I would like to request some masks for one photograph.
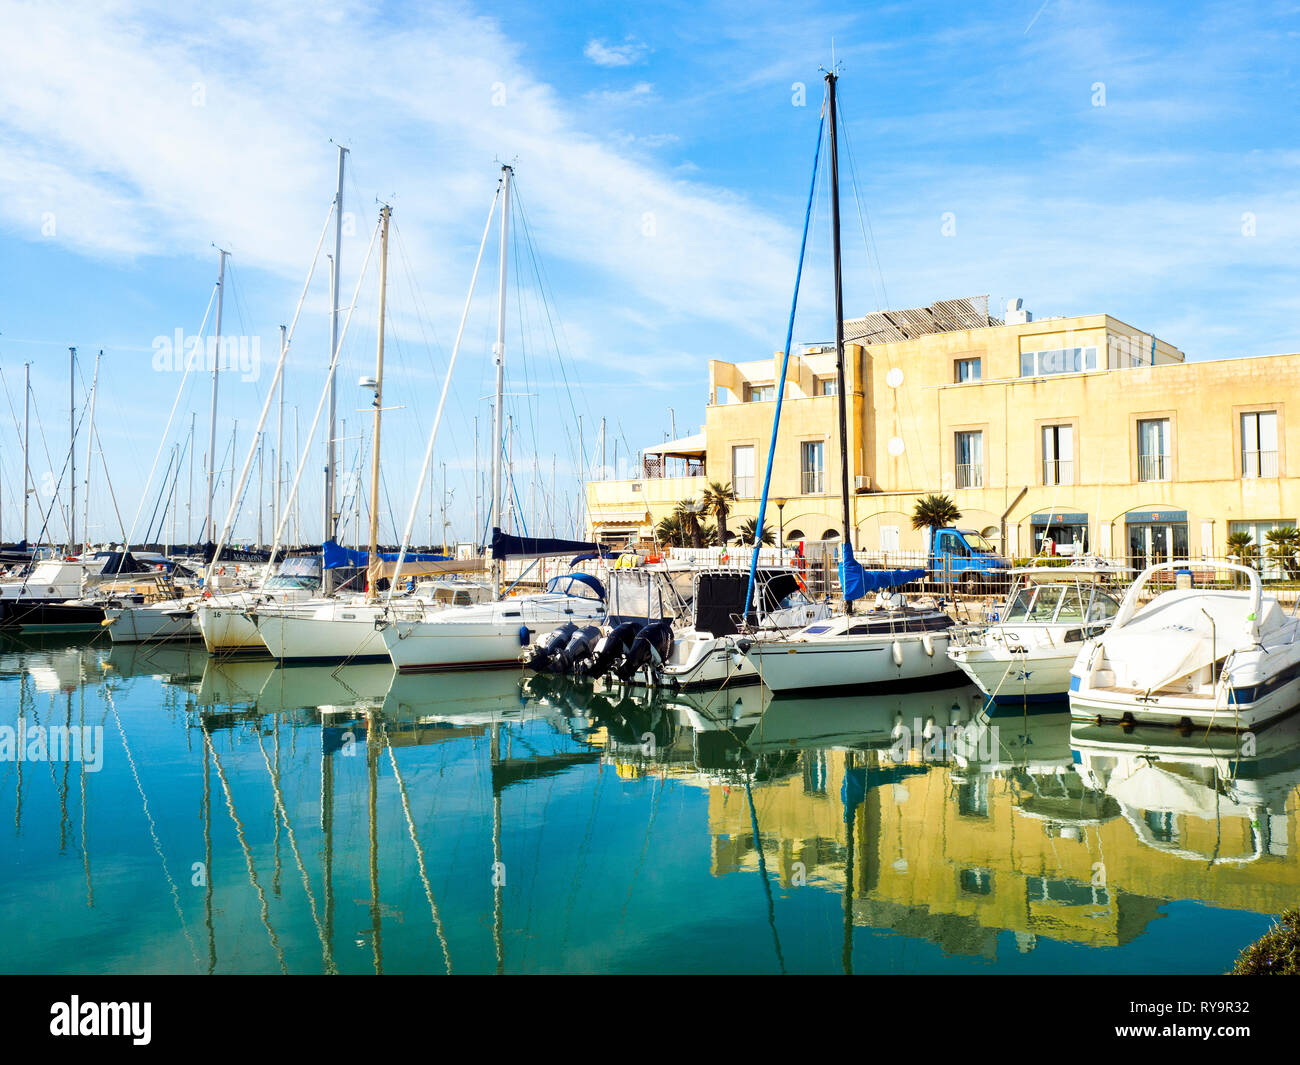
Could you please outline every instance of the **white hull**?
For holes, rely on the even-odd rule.
[[[406,620],[399,616],[380,631],[394,665],[401,671],[507,667],[519,663],[522,652],[538,637],[565,623],[601,623],[605,611],[598,601],[544,593],[537,595],[466,607],[453,607]]]
[[[906,633],[895,635],[804,637],[755,644],[748,653],[763,683],[774,692],[793,692],[818,689],[850,689],[881,685],[902,685],[950,679],[960,671],[947,655],[949,638],[944,630],[922,633]]]
[[[210,653],[241,651],[254,651],[265,652],[266,648],[253,623],[247,616],[243,607],[205,607],[200,608],[197,613],[198,625],[206,647]]]
[[[687,631],[674,633],[673,645],[668,657],[658,668],[637,671],[628,681],[633,684],[680,689],[716,688],[726,684],[740,685],[757,683],[760,677],[752,661],[738,650],[735,636],[715,637],[707,633]]]
[[[1068,695],[1071,668],[1075,661],[1080,644],[1071,645],[1063,650],[1034,649],[1025,654],[1015,654],[1000,645],[951,647],[948,652],[955,665],[973,681],[985,694],[999,703],[1015,703],[1023,701],[1065,700]]]
[[[201,636],[192,606],[193,600],[128,607],[110,607],[105,610],[108,630],[113,643],[198,640]]]
[[[1230,702],[1225,689],[1220,687],[1217,700],[1206,694],[1195,693],[1136,696],[1131,692],[1092,687],[1087,693],[1072,692],[1069,697],[1072,720],[1093,723],[1119,723],[1127,718],[1135,725],[1177,725],[1186,720],[1194,727],[1232,730],[1253,728],[1290,713],[1300,704],[1300,676],[1255,699],[1243,703]]]
[[[389,654],[382,635],[375,627],[376,620],[384,615],[384,607],[359,605],[345,608],[326,608],[312,615],[283,612],[254,614],[257,633],[272,657],[288,662],[337,661],[371,659],[388,660]]]

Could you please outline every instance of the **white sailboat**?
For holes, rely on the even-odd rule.
[[[535,638],[566,622],[599,622],[605,615],[604,590],[600,582],[585,574],[575,573],[552,578],[544,592],[500,599],[488,603],[445,609],[439,606],[404,608],[389,595],[390,615],[378,621],[383,641],[394,664],[402,671],[501,667],[517,664],[522,652]],[[500,205],[500,253],[496,340],[494,354],[496,383],[493,428],[493,522],[500,526],[503,509],[502,449],[507,265],[512,167],[503,165],[493,210]],[[451,375],[450,365],[426,452],[420,484],[426,476]],[[394,581],[399,573],[414,519],[418,496],[409,515]],[[494,542],[491,584],[494,596],[499,596],[500,559]],[[461,339],[458,333],[452,364]],[[490,212],[484,240],[492,223]]]

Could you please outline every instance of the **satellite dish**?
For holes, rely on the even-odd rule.
[[[887,372],[885,380],[888,386],[895,389],[901,386],[903,382],[904,376],[901,368],[896,367],[891,369]]]
[[[901,437],[895,436],[889,439],[887,443],[887,449],[890,455],[896,457],[902,455],[905,449],[905,443]]]

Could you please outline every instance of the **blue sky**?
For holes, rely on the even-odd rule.
[[[665,4],[623,9],[604,4],[240,4],[189,14],[160,3],[46,5],[0,2],[0,367],[9,398],[0,402],[2,535],[17,536],[18,447],[9,403],[21,412],[22,363],[28,362],[52,464],[35,445],[37,480],[66,453],[67,350],[77,345],[88,381],[95,352],[105,350],[96,422],[125,524],[158,488],[143,492],[180,379],[152,366],[155,337],[196,333],[216,276],[214,243],[232,250],[224,332],[260,340],[264,366],[255,381],[222,381],[217,454],[226,454],[235,418],[241,463],[269,383],[280,323],[290,320],[334,188],[334,139],[351,147],[345,206],[355,221],[342,253],[342,301],[350,301],[381,197],[394,205],[388,364],[384,494],[403,525],[500,161],[513,161],[533,247],[551,291],[543,302],[526,245],[512,274],[508,347],[519,502],[534,526],[571,522],[578,479],[577,414],[590,464],[600,418],[609,421],[607,463],[664,438],[673,410],[679,434],[703,422],[708,360],[761,358],[782,346],[825,65],[834,40],[852,169],[842,156],[847,313],[987,293],[994,307],[1016,295],[1037,315],[1107,312],[1178,345],[1195,359],[1298,350],[1296,49],[1300,10],[1296,4],[1129,6],[1035,0],[983,9],[954,4],[843,5]],[[477,291],[435,461],[446,462],[452,536],[472,536],[474,414],[486,439],[497,264],[492,242]],[[324,269],[312,284],[290,357],[288,398],[305,438],[328,358]],[[367,401],[355,381],[373,370],[377,281],[372,262],[343,352],[339,409],[354,437]],[[796,339],[832,336],[825,196],[819,204]],[[207,381],[191,380],[181,400],[170,446],[197,410],[200,462],[207,435]],[[117,521],[96,459],[89,523],[96,540],[114,535]],[[303,539],[320,536],[319,443],[302,492]],[[255,487],[236,528],[241,540],[253,535]],[[427,501],[415,530],[427,540]]]

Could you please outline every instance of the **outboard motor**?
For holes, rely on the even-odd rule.
[[[594,648],[590,662],[586,664],[584,672],[593,677],[601,677],[610,671],[619,659],[625,656],[631,647],[641,626],[635,622],[626,622],[615,627],[598,641]]]
[[[649,624],[642,628],[616,672],[620,679],[626,681],[631,679],[639,669],[649,666],[657,666],[667,658],[671,650],[673,637],[671,622],[664,620]]]
[[[524,661],[527,666],[538,671],[550,671],[554,669],[556,656],[565,648],[569,641],[578,630],[577,625],[572,622],[568,622],[540,639]]]
[[[559,650],[552,658],[553,668],[558,672],[572,672],[578,664],[590,657],[600,636],[600,629],[595,626],[586,626],[575,631],[563,649]]]

